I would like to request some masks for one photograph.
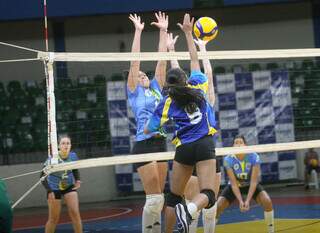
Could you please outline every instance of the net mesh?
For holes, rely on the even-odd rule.
[[[261,179],[262,183],[291,182],[301,178],[300,173],[304,152],[300,150],[319,147],[319,141],[305,141],[319,138],[318,134],[320,123],[318,111],[320,103],[319,91],[320,87],[319,49],[309,50],[239,51],[227,51],[199,53],[199,58],[209,58],[213,66],[216,97],[215,106],[218,132],[217,139],[217,156],[242,152],[237,148],[231,148],[233,137],[237,134],[244,134],[252,147],[241,148],[247,152],[261,152]],[[144,61],[141,68],[149,77],[153,77],[157,59],[179,59],[180,66],[189,74],[189,53],[152,53],[130,54],[46,53],[40,52],[37,59],[44,59],[53,63],[57,134],[70,134],[72,141],[72,146],[83,161],[49,166],[44,170],[49,173],[69,169],[116,165],[115,172],[118,192],[126,194],[142,191],[142,186],[134,163],[153,160],[173,159],[174,146],[170,142],[175,125],[171,124],[167,127],[167,148],[171,152],[128,156],[132,148],[136,129],[134,116],[127,101],[126,80],[130,60],[137,59]],[[0,136],[1,164],[9,164],[43,162],[47,156],[47,111],[46,100],[47,96],[44,72],[39,72],[40,62],[28,61],[29,67],[24,63],[0,63],[0,67],[7,70],[0,84],[1,102],[0,111],[4,119],[1,123]],[[35,72],[31,71],[34,64],[37,68]],[[224,173],[222,183],[226,182]]]
[[[278,143],[317,139],[320,123],[318,115],[320,100],[318,93],[320,88],[320,64],[317,49],[302,50],[224,51],[217,52],[199,53],[200,58],[206,57],[211,59],[215,75],[214,79],[216,94],[216,115],[218,126],[217,147],[231,146],[233,136],[240,133],[245,135],[251,145],[275,144],[265,156],[266,172],[276,166],[277,170],[272,177],[266,177],[266,180],[280,179],[280,166],[293,166],[296,174],[297,168],[295,152],[288,146],[288,151],[276,153],[280,147]],[[131,59],[150,60],[142,63],[142,68],[150,78],[154,75],[155,61],[159,59],[181,59],[180,66],[189,73],[188,53],[159,53],[123,54],[53,53],[48,54],[40,52],[38,58],[50,58],[54,63],[55,93],[57,130],[58,134],[68,133],[71,137],[73,146],[82,158],[103,157],[114,155],[129,154],[134,141],[135,127],[134,117],[127,102],[126,89],[126,74]],[[13,81],[8,78],[0,84],[1,96],[4,104],[1,108],[7,127],[1,127],[1,152],[4,164],[42,161],[46,158],[43,153],[47,147],[46,85],[44,79],[33,80],[28,76],[25,81]],[[173,125],[168,125],[168,144],[169,151],[175,150],[170,141],[173,131]],[[172,154],[159,154],[160,157],[172,158]],[[116,159],[104,163],[117,164]],[[135,162],[130,159],[121,163]],[[304,144],[313,148],[315,144]],[[98,160],[93,163],[98,163],[104,160]],[[146,157],[136,157],[142,160]]]

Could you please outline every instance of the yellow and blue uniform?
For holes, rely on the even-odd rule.
[[[127,88],[128,100],[135,117],[136,123],[136,141],[140,141],[148,139],[159,133],[160,132],[155,132],[148,134],[143,134],[144,126],[145,124],[152,114],[158,104],[162,98],[161,89],[155,77],[150,83],[150,88],[145,88],[140,85],[137,85],[136,89],[132,92]]]
[[[233,172],[237,180],[239,187],[245,187],[250,185],[250,181],[252,172],[252,168],[257,165],[260,165],[260,158],[258,154],[256,153],[248,153],[250,154],[246,154],[243,160],[239,160],[235,155],[229,155],[224,158],[224,167],[227,169],[232,169]]]
[[[155,111],[151,117],[147,125],[147,129],[151,132],[155,132],[161,127],[171,118],[175,123],[175,130],[172,142],[174,144],[178,147],[182,144],[190,143],[196,141],[201,138],[207,135],[213,135],[216,133],[215,124],[214,109],[206,100],[202,105],[198,107],[196,112],[190,114],[180,107],[168,96],[160,102]],[[188,87],[198,89],[202,91],[204,95],[207,93],[208,87],[208,79],[202,72],[198,71],[192,71],[189,79],[188,80]]]
[[[45,186],[48,191],[63,191],[73,186],[75,182],[76,176],[75,178],[73,170],[67,170],[65,171],[61,171],[50,174],[46,179]],[[77,161],[78,157],[75,152],[70,152],[67,158],[66,159],[58,158],[59,163],[64,163],[68,162]],[[45,167],[49,162],[50,164],[50,158],[48,158],[48,159],[45,163]]]

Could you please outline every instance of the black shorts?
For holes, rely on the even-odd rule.
[[[134,145],[132,150],[132,154],[154,153],[159,152],[165,152],[167,151],[166,138],[162,137],[153,137],[145,140],[139,141],[137,141]],[[140,162],[142,163],[138,163],[134,164],[135,169],[139,169],[138,168],[147,164],[151,162]],[[166,161],[157,161],[160,162],[168,162]]]
[[[208,135],[196,141],[189,143],[183,144],[178,147],[177,147],[175,155],[174,160],[182,164],[192,166],[196,164],[197,162],[211,159],[215,159],[215,146],[214,141],[212,136]]]
[[[231,203],[236,199],[236,196],[234,194],[230,184],[228,184],[223,190],[221,194],[221,196],[225,198]],[[262,185],[258,184],[252,198],[256,200],[257,197],[260,192],[264,191],[264,189]],[[239,187],[241,195],[247,195],[249,190],[249,186],[245,186],[247,187]]]
[[[63,196],[68,193],[73,192],[78,192],[75,190],[73,190],[74,186],[73,185],[68,188],[64,190],[57,190],[51,191],[54,193],[55,197],[55,199],[60,200],[62,197]],[[48,193],[47,191],[47,199],[48,197],[49,191]]]
[[[320,166],[316,166],[316,167],[310,165],[306,165],[306,169],[305,167],[307,174],[309,174],[310,175],[312,170],[314,170],[318,173],[320,173]]]

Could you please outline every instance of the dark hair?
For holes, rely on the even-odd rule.
[[[185,72],[181,69],[179,68],[173,68],[175,69],[170,69],[167,73],[166,80],[168,91],[168,95],[176,102],[179,107],[183,108],[190,114],[195,112],[197,107],[199,107],[204,103],[205,99],[202,92],[201,91],[187,86],[187,76]]]
[[[233,142],[235,142],[236,139],[242,139],[245,145],[246,144],[247,144],[246,140],[244,135],[236,135],[234,138]]]
[[[66,134],[61,134],[63,135],[59,135],[58,138],[58,143],[60,143],[63,138],[68,138],[71,142],[71,140],[70,136]]]

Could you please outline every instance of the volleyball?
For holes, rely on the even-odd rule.
[[[209,17],[202,17],[198,19],[194,24],[193,30],[195,35],[197,38],[205,41],[209,41],[213,39],[217,36],[218,32],[218,28],[217,24],[215,20]]]
[[[312,159],[311,158],[310,163],[312,167],[317,167],[318,165],[318,160],[316,159]]]

